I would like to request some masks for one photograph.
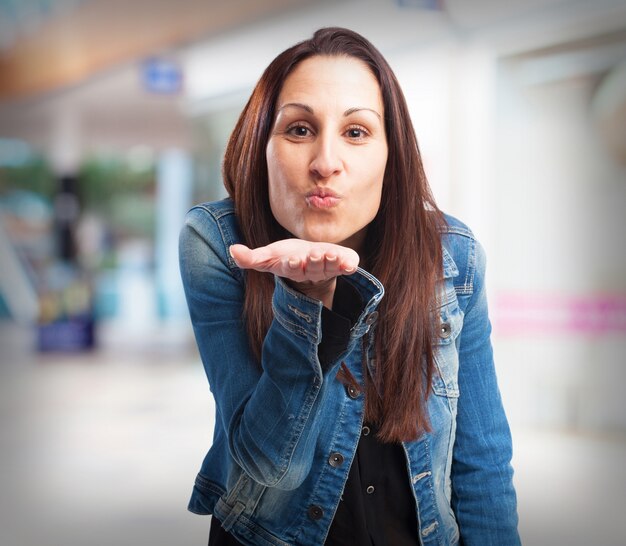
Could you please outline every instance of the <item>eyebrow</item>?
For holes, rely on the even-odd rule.
[[[278,108],[278,112],[288,107],[294,107],[302,109],[309,113],[314,114],[313,108],[306,104],[302,103],[287,103]],[[381,115],[375,110],[370,108],[364,107],[352,107],[347,110],[342,114],[346,117],[356,112],[365,110],[374,113],[382,121]]]

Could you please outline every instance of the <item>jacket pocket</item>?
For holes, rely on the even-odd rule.
[[[463,320],[463,314],[459,307],[454,289],[450,282],[450,286],[445,286],[440,298],[441,305],[434,316],[436,326],[435,331],[436,336],[433,347],[436,371],[432,386],[433,391],[436,395],[451,398],[459,398],[458,377],[459,360],[457,340],[462,328]]]

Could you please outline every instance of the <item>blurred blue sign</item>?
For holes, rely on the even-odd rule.
[[[397,5],[402,8],[413,8],[431,10],[443,10],[444,6],[443,7],[444,0],[396,0]]]
[[[151,93],[164,94],[176,94],[181,92],[183,79],[181,67],[175,62],[169,59],[152,58],[143,62],[141,66],[141,72],[142,82],[145,90]]]

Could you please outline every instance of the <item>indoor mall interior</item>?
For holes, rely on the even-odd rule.
[[[195,342],[179,273],[178,235],[191,205],[226,197],[220,170],[225,144],[258,77],[276,54],[324,26],[346,26],[366,36],[387,58],[404,90],[430,184],[439,207],[470,225],[487,254],[487,288],[498,382],[512,431],[520,533],[525,546],[624,546],[626,537],[622,520],[626,497],[626,255],[622,238],[626,230],[626,1],[618,0],[211,0],[0,0],[0,491],[0,545],[117,546],[193,546],[207,543],[210,519],[186,511],[194,479],[213,437],[214,403]]]

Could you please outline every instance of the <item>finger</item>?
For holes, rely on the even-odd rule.
[[[332,270],[333,262],[333,257],[337,256],[337,274],[351,274],[355,272],[359,264],[360,258],[357,252],[350,248],[335,244],[331,244],[329,243],[325,249],[326,262],[330,272]],[[327,260],[329,256],[331,259]]]
[[[288,256],[282,260],[282,271],[279,275],[290,279],[296,281],[300,281],[304,279],[304,272],[303,263],[302,259],[296,256]]]
[[[337,259],[328,263],[327,261],[326,272],[327,278],[334,276],[345,275],[349,275],[354,273],[357,269],[359,263],[350,260],[344,261]]]
[[[330,278],[341,274],[341,263],[336,253],[332,252],[328,252],[325,254],[324,269],[326,278]]]
[[[357,269],[360,260],[359,256],[355,251],[351,249],[343,248],[341,253],[338,257],[340,274],[350,274],[354,273]]]
[[[301,270],[302,268],[302,261],[299,257],[293,256],[292,256],[287,259],[287,266],[290,270],[297,271]]]
[[[342,260],[339,267],[342,274],[350,274],[354,273],[357,269],[358,265],[358,260],[354,260],[353,258],[348,258]]]
[[[325,273],[325,263],[324,254],[314,249],[309,255],[305,265],[305,277],[310,280],[315,281],[323,280],[326,278]]]

